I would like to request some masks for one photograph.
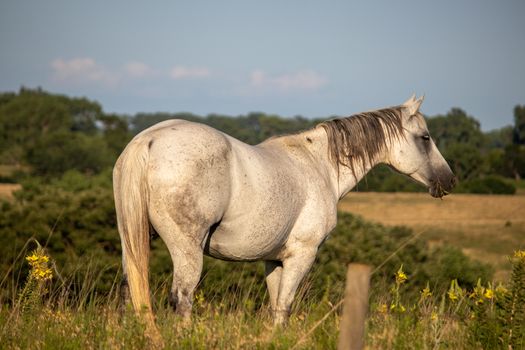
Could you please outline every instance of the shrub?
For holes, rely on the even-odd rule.
[[[373,168],[357,185],[354,190],[357,191],[391,192],[424,192],[428,190],[425,187],[406,176],[398,173],[393,170],[386,165],[382,164]]]
[[[14,201],[3,204],[0,213],[0,254],[3,258],[0,267],[4,271],[12,271],[6,281],[12,281],[1,286],[0,292],[4,300],[12,298],[13,286],[6,285],[17,282],[16,271],[24,270],[16,256],[31,236],[43,243],[54,258],[61,275],[76,275],[79,282],[70,286],[74,293],[87,275],[95,276],[92,290],[102,295],[106,294],[118,277],[117,273],[120,269],[120,241],[117,230],[109,169],[97,176],[87,176],[77,171],[67,172],[59,179],[47,183],[37,178],[27,179],[23,184],[23,190],[16,192]],[[306,279],[299,296],[315,300],[326,298],[335,303],[343,293],[346,268],[350,262],[366,263],[379,268],[374,275],[374,282],[376,286],[397,270],[401,262],[412,277],[406,288],[415,291],[430,280],[433,286],[446,286],[451,278],[456,278],[465,285],[472,285],[477,277],[490,278],[490,270],[483,265],[473,262],[458,250],[443,249],[431,250],[423,239],[416,238],[411,230],[405,227],[387,227],[369,222],[350,214],[340,213],[337,227],[320,249],[314,267]],[[212,298],[238,300],[227,296],[239,295],[239,291],[253,296],[253,308],[260,306],[263,302],[265,288],[263,263],[235,263],[205,258],[202,281],[199,287],[207,299]],[[172,264],[167,250],[161,240],[157,238],[152,240],[152,246],[150,275],[154,289],[160,289],[166,296],[171,284]],[[403,249],[393,254],[404,243]],[[158,301],[166,302],[164,297]]]
[[[482,178],[478,178],[461,182],[459,184],[454,190],[454,192],[459,193],[466,193],[489,194],[516,194],[516,188],[513,184],[498,176],[492,175]]]
[[[479,277],[473,286],[467,286],[456,279],[451,280],[448,290],[431,289],[428,283],[416,297],[407,292],[403,285],[414,277],[404,273],[403,266],[390,277],[390,287],[372,299],[372,309],[368,324],[369,344],[370,348],[445,348],[522,349],[525,345],[525,251],[517,251],[511,259],[513,271],[509,282],[495,286]]]

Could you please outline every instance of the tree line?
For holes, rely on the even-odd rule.
[[[256,144],[272,136],[300,131],[309,128],[326,119],[309,119],[299,116],[288,118],[256,112],[234,117],[216,114],[201,116],[189,113],[138,113],[132,116],[105,113],[100,103],[84,98],[70,97],[49,93],[39,88],[35,89],[22,88],[17,92],[0,93],[0,163],[18,170],[11,174],[0,173],[0,181],[15,181],[24,176],[39,176],[48,179],[59,176],[69,170],[75,170],[88,175],[98,174],[111,166],[127,143],[135,134],[160,121],[177,118],[204,123],[227,133],[249,144]],[[459,192],[512,193],[512,185],[504,179],[521,179],[525,174],[525,106],[517,105],[514,109],[514,124],[484,133],[478,121],[460,108],[452,108],[447,114],[427,117],[429,130],[438,147],[460,181]],[[398,191],[423,190],[422,188],[394,174],[385,167],[378,167],[357,186],[358,190]]]

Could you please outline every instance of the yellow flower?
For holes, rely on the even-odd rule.
[[[205,304],[205,300],[204,295],[202,291],[199,292],[199,293],[195,295],[195,301],[197,305],[202,306]]]
[[[35,279],[44,281],[46,280],[50,280],[53,276],[52,270],[48,267],[49,257],[45,255],[43,249],[40,247],[33,251],[31,255],[27,256],[26,259],[31,267],[30,275]]]
[[[37,263],[39,259],[39,258],[34,252],[31,256],[27,256],[26,259],[32,267],[35,263]]]
[[[456,279],[455,279],[451,281],[451,284],[447,294],[450,300],[454,302],[464,297],[466,292],[466,291],[461,288],[460,287]]]
[[[396,272],[395,276],[396,278],[396,282],[397,284],[401,284],[405,282],[408,278],[406,274],[404,273],[403,269],[403,265],[401,265],[400,269]]]
[[[38,257],[34,252],[33,255],[29,256],[26,257],[26,260],[30,261],[34,261],[38,260]]]
[[[388,310],[386,303],[380,303],[382,304],[378,305],[377,311],[381,313],[382,314],[386,314]]]
[[[494,295],[493,290],[488,288],[487,288],[483,296],[487,299],[493,299]]]
[[[434,311],[432,311],[431,316],[431,320],[433,321],[437,321],[438,319],[438,314]]]
[[[421,289],[420,295],[421,293],[421,298],[424,299],[428,298],[432,296],[432,292],[430,290],[428,282],[427,283],[426,287],[422,290]]]
[[[524,259],[525,261],[525,250],[518,250],[514,252],[514,257],[520,259]]]
[[[33,269],[31,273],[33,277],[34,277],[38,280],[43,280],[43,281],[51,279],[53,275],[52,272],[52,270],[46,267],[47,268],[41,268]]]

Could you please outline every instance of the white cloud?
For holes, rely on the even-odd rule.
[[[180,79],[191,78],[204,78],[210,76],[211,73],[209,69],[204,67],[194,67],[178,66],[174,66],[170,71],[170,77],[176,80]]]
[[[177,65],[168,70],[157,69],[143,62],[137,61],[130,61],[117,67],[109,68],[97,62],[92,58],[88,57],[81,57],[68,60],[57,58],[51,62],[51,66],[53,73],[53,78],[60,83],[71,84],[88,84],[106,87],[113,87],[129,83],[136,79],[154,78],[157,83],[164,83],[168,79],[177,80],[181,79],[204,78],[211,76],[211,72],[208,68],[200,66],[191,66]]]
[[[151,76],[155,74],[155,70],[146,64],[142,62],[134,61],[130,62],[128,62],[124,67],[124,71],[126,72],[128,76],[135,78],[142,78]]]
[[[110,86],[115,85],[118,81],[118,76],[95,62],[95,60],[91,58],[75,58],[70,60],[56,59],[50,63],[54,74],[54,78],[63,82],[86,83],[98,83]]]
[[[261,70],[254,70],[250,76],[250,87],[258,89],[278,89],[282,91],[303,90],[316,90],[325,85],[328,81],[325,77],[312,70],[304,70],[292,73],[275,76],[270,76]]]

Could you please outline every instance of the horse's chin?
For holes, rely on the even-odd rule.
[[[429,188],[429,193],[432,197],[437,198],[441,198],[449,194],[456,182],[456,179],[453,177],[450,181],[448,185],[449,186],[444,186],[438,181],[432,182],[432,184]]]
[[[449,194],[449,192],[445,190],[441,187],[439,186],[435,186],[437,187],[430,187],[429,189],[429,193],[432,197],[437,198],[441,198]]]

